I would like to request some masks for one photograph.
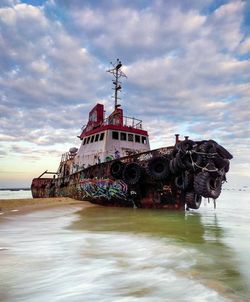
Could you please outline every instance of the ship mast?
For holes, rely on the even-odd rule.
[[[115,78],[113,81],[114,88],[111,88],[115,91],[113,96],[112,96],[115,100],[114,109],[116,110],[119,106],[120,108],[120,104],[118,104],[118,99],[122,99],[119,97],[118,96],[118,92],[122,89],[121,82],[120,80],[119,82],[119,78],[124,77],[128,78],[127,77],[125,73],[121,71],[122,64],[120,60],[118,58],[115,65],[111,61],[111,63],[113,66],[113,68],[106,71],[108,72],[112,74],[113,74],[114,78]]]

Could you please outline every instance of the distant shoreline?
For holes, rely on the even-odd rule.
[[[30,188],[0,188],[0,191],[29,191],[32,189]]]

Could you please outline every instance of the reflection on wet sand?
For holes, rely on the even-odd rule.
[[[84,230],[98,232],[124,232],[136,234],[146,234],[155,236],[172,238],[181,242],[200,243],[204,242],[204,236],[205,230],[203,225],[201,222],[201,217],[199,213],[188,213],[176,211],[149,210],[147,209],[107,208],[90,208],[83,211],[78,211],[79,219],[73,223],[70,227],[72,229]]]
[[[39,302],[50,301],[65,302],[92,301],[135,302],[195,301],[221,302],[226,301],[247,301],[249,294],[249,279],[244,275],[238,261],[242,260],[240,254],[226,243],[231,234],[225,225],[232,224],[232,215],[227,221],[227,215],[222,216],[220,212],[173,212],[136,209],[106,208],[95,207],[82,210],[80,206],[69,206],[61,208],[52,208],[20,215],[14,214],[0,217],[0,295],[0,300],[6,302]]]
[[[141,209],[131,209],[109,208],[104,210],[101,208],[91,208],[78,212],[79,219],[70,226],[71,229],[85,230],[92,232],[121,232],[137,234],[144,234],[162,239],[179,244],[184,247],[193,248],[199,252],[196,256],[195,263],[186,270],[181,269],[182,273],[197,278],[201,282],[217,290],[231,298],[240,301],[238,294],[242,295],[242,301],[244,301],[244,295],[247,298],[249,291],[248,285],[238,268],[238,264],[234,252],[223,242],[224,234],[223,227],[220,226],[217,216],[215,212],[207,216],[207,215],[195,212],[177,212],[153,211]]]

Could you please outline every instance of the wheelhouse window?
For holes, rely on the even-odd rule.
[[[139,135],[135,135],[135,142],[140,143],[140,136]]]
[[[133,142],[134,140],[133,134],[130,134],[129,132],[128,137],[128,141]]]
[[[100,134],[100,139],[98,140],[102,141],[104,138],[104,132]]]
[[[142,136],[142,144],[147,144],[147,138],[144,136]]]
[[[88,145],[90,141],[90,137],[88,137],[87,139],[87,143]]]
[[[116,131],[112,131],[112,139],[118,140],[119,138],[119,133]]]
[[[84,138],[83,144],[84,146],[87,142],[87,138]]]
[[[93,136],[95,135],[91,136],[91,141],[89,142],[93,143],[94,139],[95,136]]]
[[[97,134],[95,138],[95,142],[97,142],[99,138],[99,134]]]
[[[127,139],[127,134],[123,132],[120,133],[120,138],[122,141],[126,141]]]

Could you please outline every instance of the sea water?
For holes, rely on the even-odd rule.
[[[0,190],[0,200],[3,199],[21,199],[32,198],[31,190],[25,190],[20,189],[16,190]]]
[[[213,203],[203,202],[199,211],[178,212],[170,211],[98,207],[81,210],[80,206],[69,206],[31,212],[24,214],[0,215],[0,300],[8,302],[54,301],[58,302],[99,301],[130,302],[139,301],[143,302],[188,301],[250,301],[250,203],[249,192],[237,192],[223,191],[214,210]]]

